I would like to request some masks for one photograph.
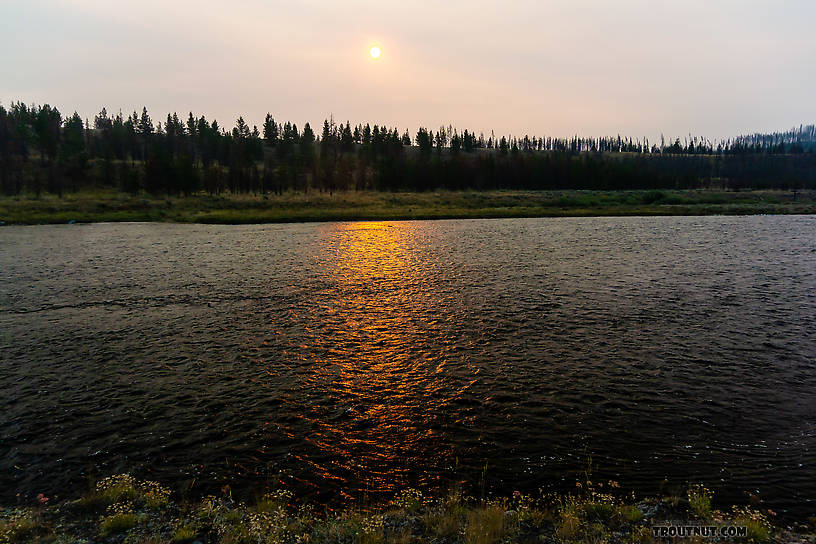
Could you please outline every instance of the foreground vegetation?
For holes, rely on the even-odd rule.
[[[154,482],[137,480],[125,474],[101,480],[90,493],[79,499],[51,505],[49,498],[39,494],[36,506],[7,509],[0,514],[0,543],[37,542],[172,543],[335,543],[364,544],[420,542],[485,544],[503,542],[572,543],[612,543],[655,542],[652,526],[666,523],[717,526],[729,524],[746,527],[746,535],[737,542],[811,542],[807,525],[785,528],[773,524],[774,512],[754,506],[734,507],[725,511],[712,509],[712,493],[700,485],[690,487],[680,495],[639,500],[621,493],[616,482],[599,483],[579,482],[575,494],[532,497],[515,492],[506,499],[475,499],[454,492],[440,498],[426,498],[419,490],[406,490],[389,503],[365,507],[352,507],[342,511],[322,510],[297,502],[288,491],[280,490],[264,495],[252,505],[233,500],[228,490],[219,497],[209,496],[198,502],[176,503],[168,489]],[[685,542],[702,542],[689,537]]]
[[[29,224],[116,221],[147,221],[221,223],[228,224],[307,221],[527,217],[657,215],[765,214],[816,214],[816,192],[762,191],[678,191],[664,190],[640,191],[443,191],[418,193],[400,192],[320,192],[255,195],[235,194],[216,196],[198,194],[187,197],[156,197],[145,194],[137,195],[111,190],[95,190],[67,194],[62,197],[47,194],[0,197],[0,221],[9,224]]]

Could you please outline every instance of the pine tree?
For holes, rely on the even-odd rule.
[[[419,127],[416,137],[416,142],[421,154],[426,155],[430,153],[432,148],[432,144],[431,137],[428,131],[423,127]]]
[[[278,125],[269,113],[267,113],[265,119],[263,127],[263,136],[267,144],[268,145],[273,148],[278,144],[279,136]]]
[[[86,151],[85,138],[85,130],[83,121],[76,111],[72,116],[66,120],[63,133],[62,144],[60,151],[60,160],[68,176],[74,183],[74,190],[79,180],[83,178],[87,166],[88,156]]]
[[[138,134],[149,137],[154,133],[154,126],[152,120],[149,115],[147,111],[146,107],[143,107],[143,111],[139,119],[137,129]],[[135,111],[134,116],[135,118]]]

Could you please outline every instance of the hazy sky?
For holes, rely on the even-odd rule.
[[[170,112],[203,114],[231,127],[238,114],[259,125],[268,110],[278,119],[319,126],[330,113],[342,121],[381,123],[415,131],[420,124],[434,129],[443,123],[486,132],[564,136],[620,134],[641,137],[700,135],[715,138],[749,132],[780,130],[816,121],[816,0],[649,0],[515,1],[327,1],[195,0],[0,0],[0,101],[48,102],[69,114],[75,109],[89,118],[102,107],[127,113],[146,105],[156,121]],[[382,58],[373,62],[366,53],[373,42],[382,46]]]

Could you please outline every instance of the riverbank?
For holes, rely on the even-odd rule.
[[[134,221],[235,224],[322,221],[478,218],[619,216],[802,214],[816,214],[816,196],[813,192],[759,191],[730,192],[713,190],[691,191],[463,191],[459,192],[443,191],[420,193],[399,192],[285,193],[281,195],[230,195],[214,196],[200,194],[184,197],[158,197],[105,190],[66,193],[63,197],[48,194],[0,197],[0,220],[5,224],[55,224],[73,222],[111,222]]]
[[[342,511],[320,510],[300,502],[284,489],[265,494],[252,505],[233,500],[227,485],[219,497],[209,496],[198,502],[176,502],[170,490],[157,483],[137,480],[125,474],[103,479],[83,498],[60,501],[39,494],[31,506],[3,510],[0,514],[0,543],[42,542],[161,543],[280,543],[359,543],[363,544],[424,542],[471,543],[620,543],[668,541],[655,536],[655,526],[678,526],[717,527],[716,531],[744,531],[744,537],[684,538],[683,542],[814,542],[813,520],[786,528],[774,523],[775,513],[756,505],[735,506],[723,511],[713,509],[711,492],[699,485],[691,486],[682,494],[639,500],[622,492],[616,482],[578,482],[575,494],[532,497],[515,493],[505,498],[476,499],[454,492],[439,498],[428,498],[416,490],[407,489],[387,504],[352,506]]]

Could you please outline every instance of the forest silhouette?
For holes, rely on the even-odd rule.
[[[318,135],[307,122],[301,130],[294,122],[279,123],[268,113],[261,128],[250,126],[240,116],[231,130],[190,112],[185,121],[175,113],[167,115],[164,122],[155,123],[145,107],[140,113],[110,115],[104,108],[89,122],[75,113],[65,118],[55,107],[14,102],[7,109],[0,105],[0,191],[7,195],[48,192],[60,195],[87,188],[108,187],[126,192],[175,195],[238,193],[329,192],[355,190],[377,191],[480,190],[511,189],[535,190],[722,189],[816,189],[816,128],[812,125],[774,134],[757,134],[714,142],[698,136],[659,142],[621,137],[576,137],[566,138],[481,134],[447,125],[434,130],[421,126],[415,134],[382,125],[339,123],[326,118]]]

